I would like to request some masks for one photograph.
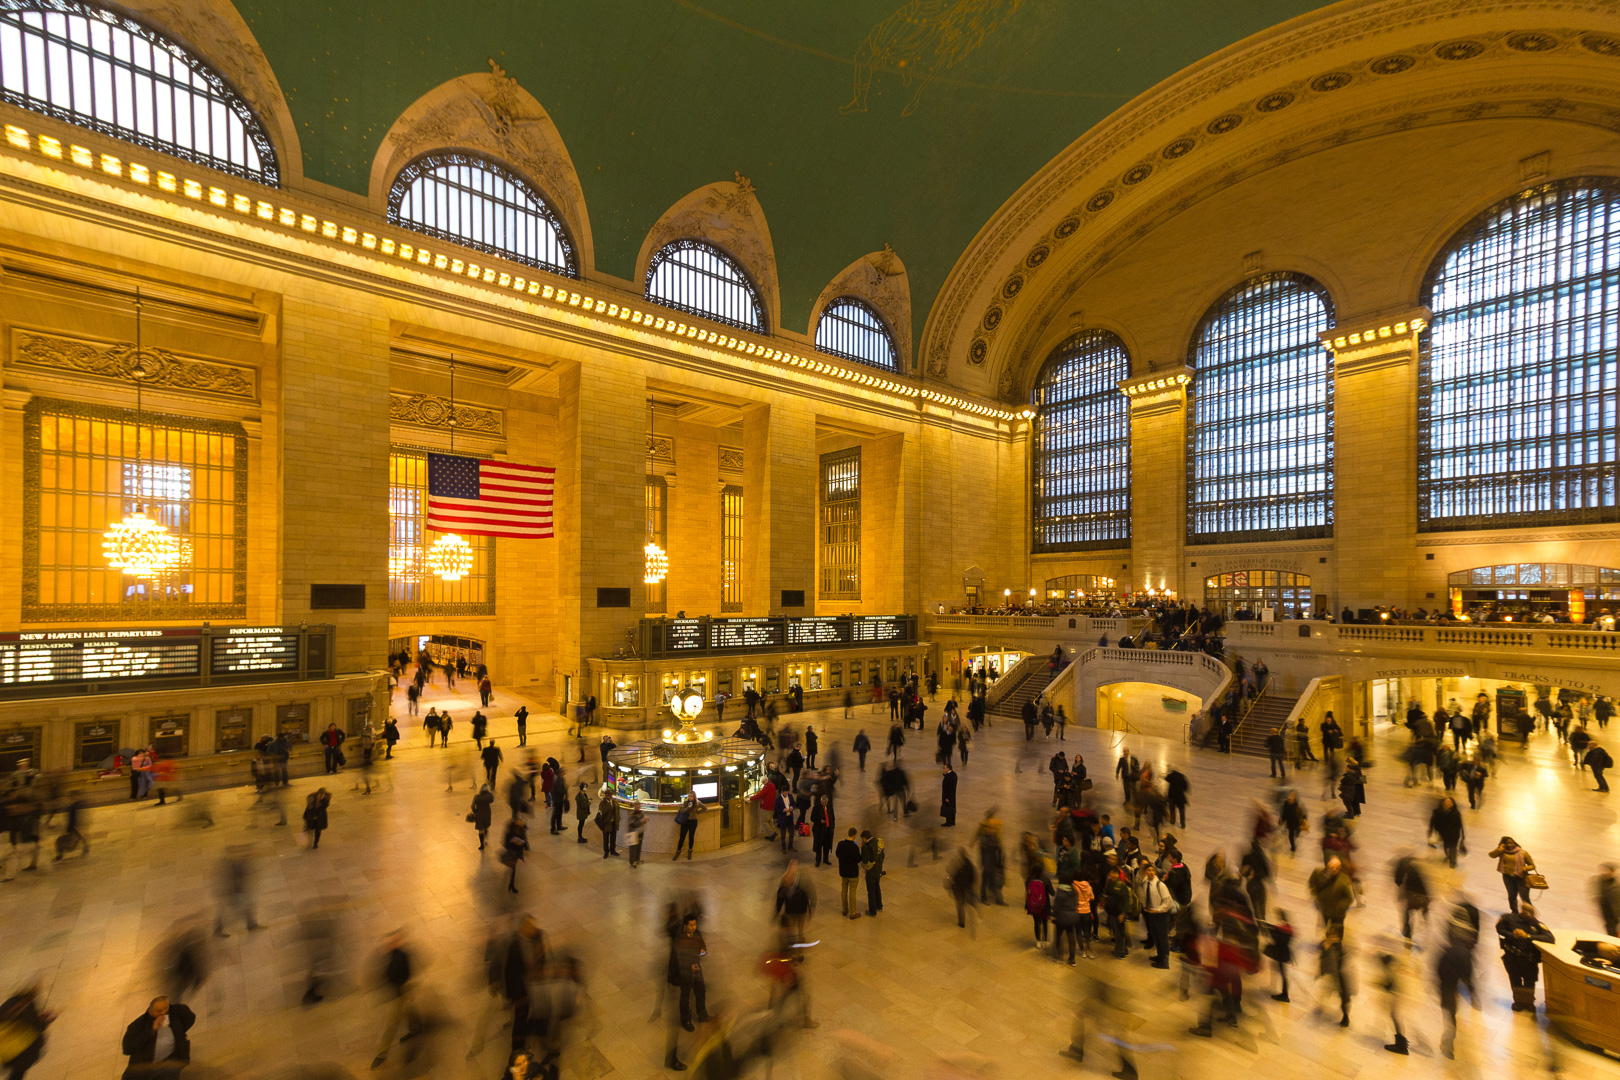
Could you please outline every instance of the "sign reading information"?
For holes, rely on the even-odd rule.
[[[284,632],[279,628],[232,628],[225,636],[215,637],[211,643],[211,671],[214,676],[255,672],[277,672],[296,671],[298,667],[298,634]]]

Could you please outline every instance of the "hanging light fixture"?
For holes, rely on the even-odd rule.
[[[650,585],[662,583],[667,577],[669,565],[667,554],[657,543],[650,541],[644,545],[645,564],[644,573],[644,583]]]
[[[459,581],[472,571],[474,563],[474,553],[467,541],[458,534],[448,533],[441,536],[424,555],[424,562],[441,581]],[[450,394],[448,424],[450,431],[450,453],[454,456],[454,439],[456,423],[454,391],[454,356],[450,355]]]
[[[135,350],[131,375],[137,389],[135,487],[136,501],[134,510],[107,529],[103,536],[103,552],[109,566],[136,578],[153,578],[180,565],[186,555],[181,542],[160,522],[147,515],[139,499],[147,485],[142,473],[139,448],[142,423],[142,380],[148,376],[141,340],[141,301],[138,287],[135,296]],[[155,481],[155,446],[153,477]]]

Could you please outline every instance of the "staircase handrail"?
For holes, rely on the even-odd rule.
[[[1034,660],[1044,664],[1047,660],[1046,656],[1036,657],[1032,655],[1025,655],[1015,664],[1001,675],[989,689],[986,695],[985,704],[987,711],[992,710],[1011,693],[1022,685],[1034,672]]]

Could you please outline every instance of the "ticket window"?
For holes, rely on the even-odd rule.
[[[76,725],[75,740],[75,768],[97,768],[114,756],[119,748],[119,725],[117,721],[105,720],[99,721],[82,722]]]
[[[729,669],[721,669],[716,672],[715,694],[717,699],[723,697],[730,698],[733,693],[733,671]]]
[[[248,750],[252,744],[252,724],[253,712],[251,707],[217,710],[215,723],[216,741],[216,752],[221,753]]]
[[[808,689],[815,691],[820,690],[824,688],[824,665],[816,664],[810,666],[809,673],[809,682]]]
[[[290,745],[308,744],[310,740],[310,705],[306,703],[296,703],[277,706],[276,727],[278,736],[285,738]]]
[[[687,684],[699,693],[705,700],[709,700],[709,678],[707,672],[694,672],[689,675]]]
[[[36,769],[40,767],[39,753],[41,738],[41,729],[36,727],[0,730],[0,781],[8,777],[20,767]]]
[[[173,714],[152,717],[150,721],[150,736],[149,743],[161,758],[175,758],[188,756],[189,750],[189,717],[185,715]]]
[[[662,676],[661,683],[661,702],[667,706],[674,697],[682,688],[679,673],[667,673]]]
[[[774,667],[770,667],[766,669],[765,678],[765,693],[779,693],[781,688],[780,679],[780,668]]]
[[[759,687],[759,669],[755,668],[744,668],[741,672],[741,682],[744,692],[751,690],[758,691]]]
[[[835,689],[843,687],[843,666],[842,662],[836,662],[830,664],[828,669],[829,687]]]
[[[346,704],[347,721],[346,734],[352,737],[360,736],[372,718],[373,700],[370,696],[349,698]]]
[[[879,686],[882,682],[882,678],[880,664],[880,660],[874,659],[870,661],[869,670],[869,681],[872,686]]]
[[[612,694],[610,699],[615,707],[634,707],[639,705],[639,677],[632,675],[620,675],[613,678],[612,685]]]
[[[804,684],[804,669],[802,665],[795,664],[788,667],[788,684],[790,688],[803,688]]]
[[[894,658],[889,658],[886,662],[886,673],[888,683],[893,684],[898,681],[898,661]]]

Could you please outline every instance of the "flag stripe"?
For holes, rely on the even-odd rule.
[[[474,461],[465,458],[446,461],[444,490],[473,498],[434,494],[431,482],[427,510],[427,527],[439,532],[532,539],[553,537],[552,500],[555,470],[551,467],[481,460],[476,462],[477,485],[475,490],[470,473]]]

